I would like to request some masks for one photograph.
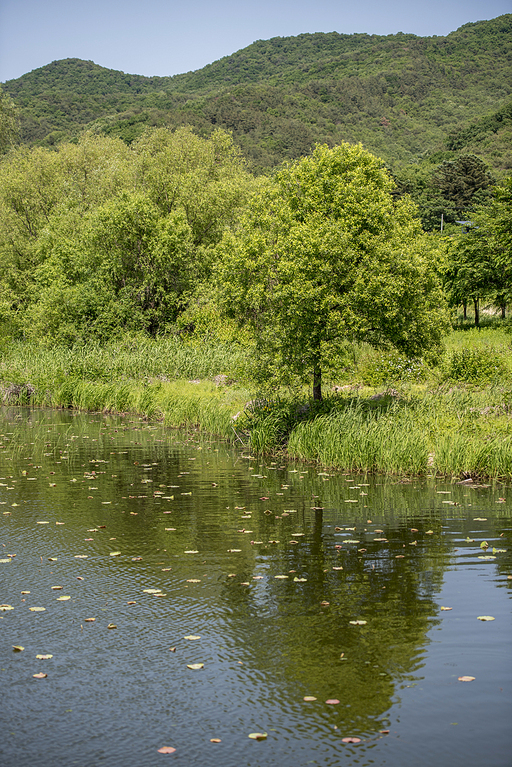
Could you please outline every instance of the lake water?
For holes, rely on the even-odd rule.
[[[0,412],[0,543],[1,733],[0,764],[16,767],[96,767],[103,764],[144,767],[174,763],[189,767],[286,767],[356,765],[503,766],[512,764],[512,625],[510,603],[512,584],[512,489],[499,484],[478,487],[431,479],[411,481],[335,473],[310,465],[264,460],[192,433],[178,433],[134,418],[10,408]],[[251,733],[267,733],[264,741],[248,738]],[[165,746],[177,749],[171,754],[158,753]]]

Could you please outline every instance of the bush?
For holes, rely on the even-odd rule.
[[[445,380],[472,383],[488,383],[509,376],[507,366],[503,354],[491,346],[484,348],[465,348],[458,350],[454,350],[448,355],[444,367],[443,376]]]
[[[368,360],[365,364],[362,370],[362,377],[364,384],[372,386],[377,386],[396,381],[401,381],[418,382],[425,379],[428,369],[426,362],[421,358],[411,358],[401,355],[397,352],[390,351],[381,353],[375,358]]]

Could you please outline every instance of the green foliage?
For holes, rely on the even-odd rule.
[[[449,239],[443,280],[451,304],[455,306],[468,300],[475,302],[475,324],[479,325],[478,310],[478,301],[484,298],[504,308],[512,296],[512,178],[508,178],[501,187],[496,187],[488,204],[477,208],[471,214],[471,221],[464,231],[459,231]]]
[[[10,149],[18,141],[19,135],[19,111],[11,97],[4,92],[0,86],[0,155]]]
[[[443,367],[444,380],[476,384],[491,383],[510,377],[504,357],[493,347],[485,348],[465,348],[458,350],[453,350],[448,354],[447,359]]]
[[[363,381],[366,385],[375,386],[402,381],[419,383],[427,378],[428,367],[425,361],[421,358],[409,358],[396,352],[390,351],[385,353],[381,353],[376,357],[368,361],[361,371]]]
[[[284,167],[252,202],[237,228],[226,235],[219,248],[218,282],[221,302],[226,314],[249,324],[263,353],[274,357],[276,367],[302,377],[314,376],[319,385],[322,370],[329,370],[338,355],[344,354],[347,341],[364,340],[375,346],[391,345],[408,355],[415,355],[438,344],[444,327],[443,300],[434,269],[436,255],[429,239],[422,234],[408,200],[394,202],[391,192],[394,185],[379,160],[358,146],[343,144],[332,149],[319,145],[311,156]]]
[[[469,155],[462,155],[458,159],[447,161],[438,166],[432,177],[432,184],[441,194],[444,199],[452,203],[458,216],[461,216],[473,206],[484,201],[485,197],[485,191],[491,186],[493,179],[485,164],[480,158]]]
[[[216,130],[210,139],[201,139],[185,127],[174,132],[164,129],[150,131],[129,149],[120,140],[85,134],[77,144],[60,144],[57,150],[19,148],[0,162],[0,320],[7,328],[18,328],[26,337],[45,338],[68,344],[91,337],[105,340],[126,332],[169,333],[199,283],[210,278],[214,246],[256,183],[246,170],[239,151],[225,132]]]

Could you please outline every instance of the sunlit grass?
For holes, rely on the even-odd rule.
[[[235,382],[250,352],[237,346],[221,343],[185,343],[176,338],[156,340],[132,338],[103,347],[95,344],[72,349],[35,346],[18,342],[5,345],[0,356],[0,382],[5,403],[72,408],[83,410],[134,414],[175,427],[193,428],[248,447],[254,453],[286,452],[289,456],[340,469],[395,474],[512,477],[512,339],[504,325],[491,328],[455,330],[445,340],[445,355],[437,365],[428,364],[426,377],[421,381],[399,378],[372,387],[364,384],[360,373],[382,354],[363,344],[354,348],[339,393],[328,393],[321,405],[308,399],[308,390],[292,393],[283,390],[261,398],[249,382]],[[495,377],[492,384],[456,381],[446,377],[449,355],[465,349],[478,350],[492,359],[497,350],[506,364],[503,375]],[[215,378],[222,373],[231,385],[216,385]],[[401,362],[390,364],[387,369],[400,372]]]

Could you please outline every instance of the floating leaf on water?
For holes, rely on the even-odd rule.
[[[474,521],[487,521],[487,518],[474,518]]]
[[[268,737],[267,733],[263,733],[258,732],[254,733],[251,733],[247,736],[251,739],[256,740],[263,740],[267,738]]]
[[[13,561],[9,558],[2,558],[1,560],[0,558],[0,563],[7,563]]]
[[[40,672],[40,673],[33,674],[33,677],[37,679],[40,679],[47,678],[47,674],[45,673]]]
[[[204,663],[196,663],[192,664],[187,664],[187,667],[192,670],[199,670],[203,668],[204,667]]]
[[[61,590],[64,588],[61,586],[51,586],[52,590]]]
[[[63,595],[64,596],[59,596],[57,599],[57,601],[67,601],[71,599],[71,596]]]
[[[184,637],[184,639],[189,640],[198,640],[202,637],[198,635],[188,635]]]
[[[344,542],[344,543],[357,544],[361,542],[358,540],[346,539]]]
[[[348,622],[353,625],[366,625],[368,621],[364,620],[356,620]]]
[[[485,549],[489,548],[489,545],[487,541],[482,541],[480,545],[480,548]]]
[[[329,606],[330,603],[329,602],[324,600],[325,601],[321,601],[321,606]]]
[[[165,528],[165,531],[176,531],[176,528]]]
[[[110,552],[109,556],[110,555],[112,557],[120,556],[121,554],[121,552],[119,551],[113,551],[115,552]]]
[[[253,576],[253,580],[262,580],[263,578],[263,576],[259,575],[261,576]]]
[[[0,611],[9,611],[14,609],[14,607],[10,605],[6,604],[2,604],[1,606],[0,604]]]
[[[58,561],[57,558],[53,557],[52,558],[48,558],[48,561],[53,562]]]
[[[37,521],[36,524],[45,525],[50,523],[47,521]]]
[[[458,677],[458,681],[465,682],[470,682],[475,680],[475,677],[471,676],[460,676],[462,677]]]
[[[156,588],[158,589],[144,589],[143,591],[144,593],[153,594],[161,593],[162,591],[163,590]]]
[[[199,579],[187,579],[187,582],[190,583],[199,583],[202,581]]]
[[[356,744],[361,742],[361,739],[356,737],[344,737],[346,738],[342,738],[342,742],[347,743],[351,743]]]
[[[49,659],[53,658],[53,655],[51,654],[37,654],[36,657],[36,659]]]
[[[23,595],[26,595],[32,593],[29,591],[21,591],[22,596]]]
[[[88,558],[88,555],[74,555],[74,559],[75,558],[83,559]],[[55,560],[48,560],[51,561],[57,561]]]
[[[14,653],[15,652],[21,652],[25,649],[23,646],[19,645],[12,645]]]
[[[290,577],[287,575],[277,575],[276,574],[275,579],[286,579]]]
[[[304,578],[294,577],[294,582],[307,582],[307,578]]]
[[[327,699],[325,702],[330,705],[336,705],[340,703],[340,700],[336,699]]]
[[[96,618],[86,618],[88,619],[84,619],[84,622],[95,622]]]
[[[212,743],[220,743],[222,742],[220,738],[211,738],[210,741]]]
[[[239,549],[227,549],[228,553],[239,553],[242,551]],[[186,551],[185,553],[187,553]],[[197,553],[196,551],[195,553]]]
[[[343,567],[341,566],[333,566],[332,569],[337,571],[339,570],[343,570]]]
[[[176,752],[176,748],[172,747],[164,746],[157,750],[158,753],[167,754],[171,754]]]
[[[440,608],[441,611],[449,611],[453,609],[452,607],[442,606]]]
[[[118,627],[115,624],[111,623],[109,624],[108,624],[107,628],[110,629],[115,629]]]
[[[496,559],[496,556],[490,555],[485,555],[481,556],[478,556],[478,559],[485,560],[492,560]]]
[[[492,616],[478,616],[477,619],[481,621],[493,621],[496,619]]]
[[[347,503],[356,503],[359,501],[356,499],[345,499],[344,502]]]
[[[312,702],[317,700],[318,699],[314,696],[304,696],[303,699],[306,702]]]
[[[46,610],[46,608],[37,606],[35,607],[30,607],[29,610],[33,612],[41,612]]]
[[[188,554],[196,554],[200,552],[197,550],[187,550],[183,553]]]

